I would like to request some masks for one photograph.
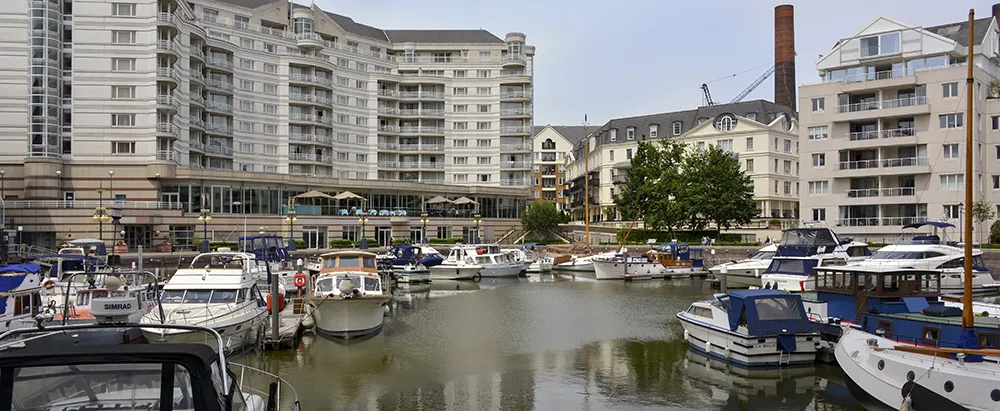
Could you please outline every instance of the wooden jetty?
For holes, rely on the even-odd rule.
[[[279,325],[277,338],[274,337],[271,327],[271,321],[268,321],[267,328],[263,344],[265,349],[277,350],[289,348],[293,348],[304,330],[302,323],[305,316],[305,311],[304,306],[301,302],[297,303],[293,303],[285,306],[284,310],[279,313]]]

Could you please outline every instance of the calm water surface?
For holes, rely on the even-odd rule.
[[[241,360],[283,376],[297,388],[304,410],[822,410],[857,410],[837,368],[824,365],[779,371],[744,371],[689,352],[675,315],[695,300],[711,297],[712,290],[701,280],[653,280],[635,283],[572,281],[559,275],[507,280],[484,279],[481,283],[444,281],[397,291],[383,333],[369,340],[345,345],[307,334],[296,350],[269,352]]]

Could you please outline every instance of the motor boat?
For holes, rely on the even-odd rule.
[[[628,250],[622,249],[623,253],[610,258],[596,258],[592,259],[597,280],[616,279],[624,279],[642,277],[656,278],[685,277],[708,274],[704,267],[703,250],[699,248],[690,248],[687,244],[669,243],[650,250],[642,256],[628,256],[624,253]]]
[[[452,254],[441,263],[430,268],[430,276],[432,281],[445,280],[467,280],[474,279],[480,275],[480,271],[483,270],[483,266],[476,263],[473,256],[462,253],[456,253],[453,259]]]
[[[98,319],[92,312],[93,307],[103,304],[108,301],[128,300],[138,308],[125,320],[130,323],[138,323],[146,315],[158,309],[158,297],[159,286],[153,273],[115,272],[103,276],[103,283],[98,285],[93,276],[88,276],[89,286],[85,288],[78,289],[72,300],[68,299],[61,301],[49,300],[49,304],[44,309],[53,314],[53,320],[65,324],[80,324],[95,323]],[[127,329],[121,337],[115,337],[110,341],[133,341],[143,338],[142,331],[138,328]],[[143,276],[149,280],[143,285]],[[86,275],[81,273],[76,276]]]
[[[390,295],[379,274],[375,259],[375,254],[357,251],[340,251],[324,254],[321,258],[321,271],[314,283],[313,289],[306,299],[315,322],[315,329],[318,334],[334,340],[355,340],[373,336],[381,331],[384,319],[385,307],[390,299]]]
[[[760,280],[764,288],[778,289],[790,292],[806,292],[813,291],[815,284],[815,267],[843,265],[864,260],[872,255],[866,243],[856,242],[850,239],[841,239],[828,227],[807,227],[785,230],[771,263],[761,276]]]
[[[59,410],[103,409],[127,410],[258,411],[278,409],[300,410],[299,400],[294,387],[275,375],[244,365],[228,362],[222,352],[217,352],[213,347],[225,344],[219,334],[210,328],[164,324],[173,333],[202,333],[215,344],[76,344],[48,345],[23,343],[45,335],[116,334],[122,329],[133,328],[140,324],[124,322],[128,318],[133,317],[139,308],[128,304],[129,298],[113,298],[91,310],[99,320],[92,324],[60,325],[9,331],[0,336],[0,373],[13,376],[0,381],[0,402],[8,405],[4,409]]]
[[[41,296],[40,274],[41,268],[38,264],[13,264],[9,265],[0,265],[0,307],[4,308],[0,314],[0,331],[6,331],[12,329],[35,326],[34,316],[39,314],[44,308]]]
[[[717,265],[709,269],[710,273],[717,278],[724,274],[726,275],[727,287],[732,288],[738,288],[761,287],[760,276],[768,267],[777,250],[777,244],[771,244],[761,248],[747,258]]]
[[[402,267],[393,269],[393,275],[397,283],[402,284],[414,284],[427,283],[431,281],[431,270],[425,267],[421,264],[417,263],[418,264],[408,264]]]
[[[516,260],[514,256],[510,253],[501,251],[499,245],[493,244],[482,244],[480,245],[457,245],[452,248],[448,257],[443,264],[471,259],[473,263],[482,267],[478,274],[483,277],[517,277],[524,267],[522,262]]]
[[[541,243],[528,243],[523,245],[520,248],[521,252],[525,253],[525,260],[529,261],[529,263],[525,270],[526,274],[538,274],[550,272],[554,264],[554,258],[539,254],[538,247],[545,245]]]
[[[760,289],[756,290],[737,290],[724,294],[716,294],[714,300],[692,303],[688,309],[676,315],[684,328],[684,337],[692,348],[708,355],[748,367],[808,364],[815,362],[820,335],[807,317],[800,295],[788,293],[780,290]]]
[[[257,343],[265,334],[270,297],[266,300],[259,289],[257,276],[260,268],[255,254],[241,252],[213,252],[201,254],[194,258],[189,267],[177,270],[164,287],[159,302],[162,307],[163,319],[158,312],[147,313],[140,321],[143,325],[142,332],[146,339],[153,343],[204,343],[205,334],[154,326],[164,323],[205,327],[210,328],[222,335],[225,345],[220,348],[227,353],[234,352]]]

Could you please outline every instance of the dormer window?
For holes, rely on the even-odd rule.
[[[656,124],[651,124],[649,127],[649,137],[652,138],[657,138],[658,136],[658,125]]]
[[[615,142],[617,139],[617,129],[610,129],[609,133],[610,133],[609,141],[611,142]]]
[[[737,121],[736,117],[731,114],[724,114],[717,119],[715,126],[717,130],[725,132],[727,131],[731,131],[736,128]]]
[[[860,42],[861,57],[871,57],[890,54],[895,54],[900,52],[900,32],[891,32],[874,36],[864,37],[859,40]]]
[[[635,127],[630,127],[626,130],[627,132],[626,136],[627,140],[634,140],[635,138]]]
[[[681,134],[682,130],[682,122],[678,121],[677,122],[673,122],[672,127],[672,134],[673,136],[677,136]]]

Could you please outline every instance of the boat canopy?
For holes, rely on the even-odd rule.
[[[731,331],[736,331],[739,326],[747,326],[748,335],[752,337],[757,336],[785,334],[814,331],[806,315],[800,296],[779,290],[763,289],[739,290],[733,291],[720,298],[720,302],[728,305],[729,326]]]
[[[907,229],[912,228],[917,229],[925,226],[929,226],[937,228],[956,228],[953,224],[945,222],[933,221],[927,221],[923,222],[908,224],[903,226],[903,229]]]
[[[38,273],[41,269],[38,264],[12,264],[8,265],[0,265],[0,274],[7,273],[27,273],[25,274]]]
[[[832,252],[840,245],[841,245],[833,231],[827,228],[799,228],[793,229],[785,230],[780,243],[777,248],[776,256],[797,256],[802,257],[814,255],[818,253],[827,253]]]
[[[281,236],[271,235],[266,235],[262,236],[251,236],[239,237],[238,243],[240,251],[248,253],[254,254],[258,260],[270,262],[285,261],[291,261],[291,257],[288,251],[289,246]]]
[[[815,269],[819,262],[819,260],[812,258],[773,258],[764,273],[767,274],[792,274],[797,275],[810,276],[815,274]]]

